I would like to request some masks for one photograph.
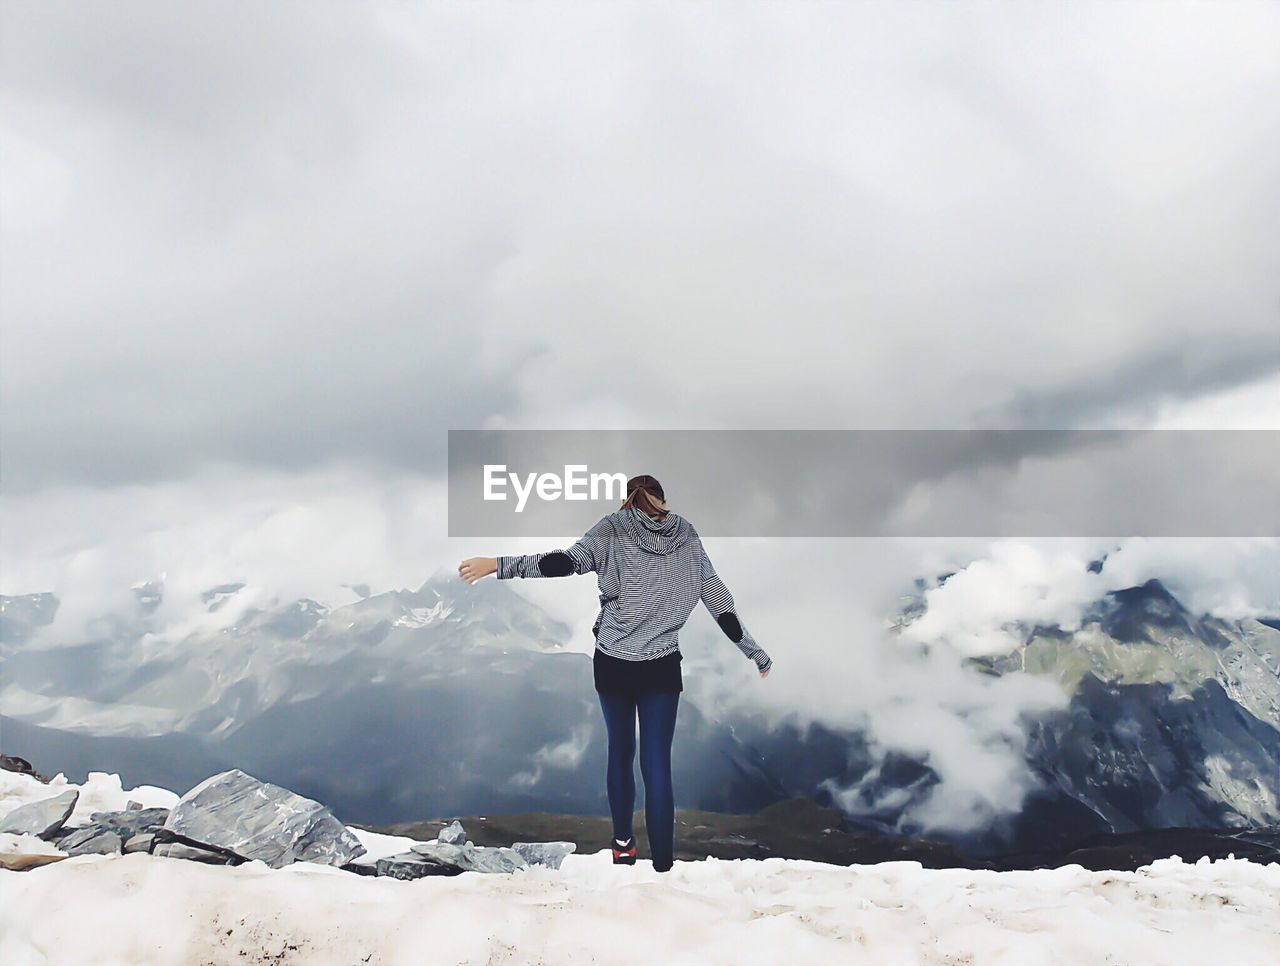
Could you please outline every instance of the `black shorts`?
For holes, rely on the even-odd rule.
[[[609,656],[597,647],[593,658],[595,687],[597,691],[618,692],[634,695],[649,692],[679,692],[683,690],[680,663],[683,657],[678,650],[657,659],[630,661]]]

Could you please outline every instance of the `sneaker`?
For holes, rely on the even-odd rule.
[[[636,864],[637,848],[635,839],[632,835],[625,841],[615,839],[612,844],[612,850],[613,864],[632,865]]]

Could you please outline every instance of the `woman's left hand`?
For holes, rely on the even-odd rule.
[[[495,573],[497,569],[497,562],[495,557],[473,557],[462,561],[458,568],[460,578],[469,584],[474,584],[484,577]]]

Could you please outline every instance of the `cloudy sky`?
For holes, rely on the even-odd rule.
[[[237,542],[303,582],[342,579],[409,584],[454,553],[443,546],[441,477],[447,428],[1280,426],[1280,97],[1280,12],[1273,3],[1074,5],[845,4],[279,4],[206,7],[5,3],[2,57],[2,473],[8,518],[3,589],[37,590],[75,565],[92,571],[94,545],[129,572],[249,566],[219,559]],[[125,539],[146,531],[150,546],[198,524],[201,532],[162,552]]]
[[[1216,427],[1280,429],[1280,7],[1272,3],[756,4],[77,4],[4,2],[0,42],[0,471],[5,507],[0,592],[58,591],[67,625],[128,600],[129,583],[162,575],[179,602],[228,579],[287,596],[351,599],[346,583],[412,587],[464,554],[513,550],[446,538],[443,469],[448,428],[929,428]],[[736,540],[717,546],[718,564],[778,662],[777,707],[805,702],[839,718],[854,697],[869,703],[932,683],[880,724],[900,745],[952,726],[978,730],[938,755],[989,788],[980,760],[989,735],[961,711],[1044,706],[1043,692],[998,696],[955,671],[896,665],[848,628],[872,628],[912,574],[975,565],[934,621],[962,652],[989,649],[1002,621],[1033,612],[1067,619],[1112,583],[1163,575],[1199,606],[1245,614],[1280,606],[1276,542],[1130,543],[1105,581],[1080,578],[1080,563],[1106,547],[1084,541],[907,543]],[[589,627],[593,587],[536,588],[538,599]]]
[[[173,6],[6,3],[0,40],[3,365],[0,463],[8,518],[3,589],[30,591],[105,567],[139,580],[149,571],[246,569],[232,546],[290,585],[355,580],[410,585],[455,554],[443,541],[441,476],[447,428],[1280,427],[1280,97],[1280,11],[1273,5],[667,4],[340,4]]]

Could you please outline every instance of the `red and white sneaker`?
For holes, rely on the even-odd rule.
[[[612,850],[613,864],[632,865],[636,864],[637,848],[635,839],[632,835],[625,842],[615,839],[612,843]]]

